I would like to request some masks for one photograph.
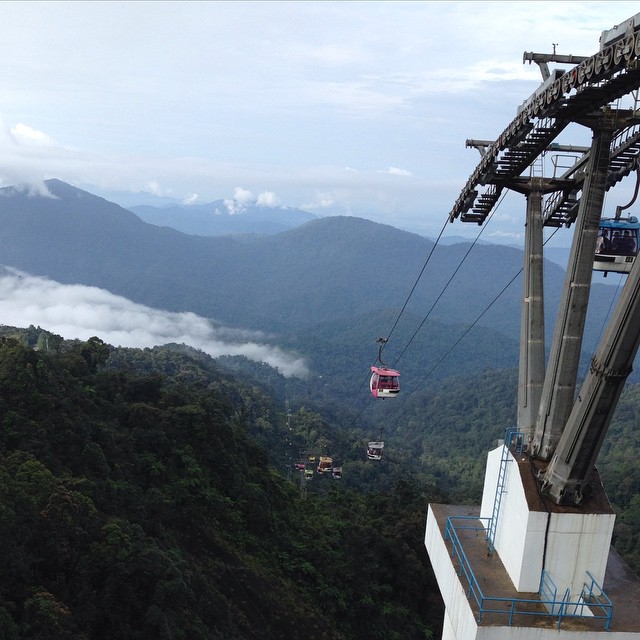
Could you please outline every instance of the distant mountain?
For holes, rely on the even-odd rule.
[[[544,254],[546,259],[548,259],[562,267],[564,269],[566,269],[567,264],[570,252],[570,248],[566,247],[549,247],[544,249]]]
[[[159,226],[166,226],[192,235],[213,236],[253,233],[263,235],[272,235],[295,227],[318,218],[316,216],[300,209],[277,206],[270,207],[253,204],[240,206],[234,201],[219,200],[207,204],[177,205],[158,207],[147,205],[132,206],[128,208],[144,221]]]
[[[53,197],[36,196],[11,188],[0,189],[0,248],[4,264],[63,283],[79,283],[97,286],[146,305],[171,311],[191,311],[227,325],[270,332],[289,333],[330,321],[349,323],[351,318],[388,310],[397,314],[413,290],[406,312],[438,322],[463,325],[477,322],[518,340],[520,323],[522,250],[494,245],[476,245],[459,267],[470,248],[469,243],[435,247],[427,238],[351,216],[320,218],[273,236],[198,237],[146,223],[132,212],[55,179],[47,182]],[[611,287],[593,286],[591,318],[585,342],[587,350],[594,345],[609,307]],[[564,277],[561,267],[545,262],[547,328],[553,325]]]

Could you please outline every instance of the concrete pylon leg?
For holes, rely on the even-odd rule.
[[[611,114],[607,112],[594,128],[591,151],[574,233],[565,282],[563,295],[558,314],[534,432],[532,454],[541,460],[549,460],[553,454],[573,406],[581,348],[591,284],[594,251],[604,199],[606,180],[609,168],[610,147],[614,129]]]
[[[528,444],[532,439],[543,387],[545,366],[543,272],[542,184],[539,178],[531,178],[527,202],[524,257],[524,284],[521,315],[518,400],[518,430],[525,434],[525,440]]]

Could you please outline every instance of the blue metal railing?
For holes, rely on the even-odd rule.
[[[488,523],[490,519],[471,516],[451,516],[446,519],[445,540],[450,540],[452,545],[451,557],[459,559],[458,576],[464,575],[468,585],[467,597],[475,601],[479,609],[477,620],[480,624],[485,613],[499,614],[508,617],[508,626],[513,626],[514,616],[531,616],[555,618],[559,629],[563,620],[571,618],[587,618],[591,620],[602,620],[606,631],[610,629],[611,620],[613,613],[613,605],[591,574],[587,572],[588,581],[584,585],[579,599],[571,602],[568,588],[560,601],[557,597],[557,588],[547,573],[543,571],[540,587],[540,599],[527,599],[485,596],[471,566],[457,532],[466,530],[477,531],[484,531],[485,527],[480,523],[484,520]],[[470,524],[454,525],[454,521],[459,521]],[[545,610],[539,609],[542,604]]]
[[[544,569],[542,572],[540,585],[539,592],[541,597],[546,601],[557,602],[557,588],[555,584],[547,572]],[[552,608],[550,612],[555,613],[555,608]]]
[[[606,630],[609,630],[613,611],[613,604],[600,585],[596,581],[590,572],[586,571],[589,581],[584,584],[581,594],[581,600],[589,609],[592,615],[598,618],[603,618],[607,620],[605,627]],[[600,615],[593,614],[594,610],[600,612]]]
[[[513,446],[515,451],[519,455],[521,455],[524,449],[525,443],[525,432],[520,431],[516,428],[506,428],[504,443],[507,448]]]

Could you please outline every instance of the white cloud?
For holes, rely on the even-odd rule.
[[[11,184],[11,190],[25,193],[29,196],[35,196],[54,199],[58,199],[49,190],[46,184],[42,181],[33,180],[28,182],[16,183]]]
[[[171,188],[163,188],[157,180],[149,180],[145,186],[145,190],[149,193],[161,197],[171,196],[173,192]]]
[[[22,123],[19,123],[11,128],[11,132],[15,139],[20,143],[35,144],[48,146],[52,146],[56,144],[54,140],[49,136],[41,131],[40,131]]]
[[[241,204],[248,204],[256,201],[251,191],[245,189],[240,187],[235,187],[234,193],[233,200]]]
[[[53,159],[64,155],[67,151],[56,144],[53,139],[42,132],[20,122],[11,128],[0,115],[0,186],[19,186],[23,189],[44,196],[50,195],[44,184],[44,180],[55,176],[47,175],[46,165]]]
[[[241,187],[236,187],[233,192],[233,198],[224,201],[224,205],[227,209],[227,213],[231,216],[234,216],[245,211],[250,204],[258,204],[263,207],[277,207],[280,203],[275,193],[270,191],[266,191],[255,198],[252,192]]]
[[[235,200],[231,199],[224,200],[224,204],[227,210],[228,215],[237,215],[242,213],[246,208],[243,204],[239,203]]]
[[[198,194],[194,193],[189,195],[183,199],[182,204],[188,205],[195,204],[199,199],[199,198]]]
[[[252,360],[269,364],[286,376],[304,377],[308,373],[304,360],[263,342],[262,334],[214,326],[209,320],[192,313],[174,313],[143,306],[99,288],[80,285],[64,285],[51,280],[8,269],[0,279],[0,304],[2,308],[2,323],[11,326],[24,327],[35,325],[69,339],[85,340],[95,335],[115,346],[142,348],[172,343],[186,344],[203,351],[214,357],[225,355],[242,355]]]
[[[256,201],[257,205],[272,208],[277,207],[281,205],[280,201],[276,194],[270,191],[267,191],[260,194],[259,195]]]
[[[507,232],[498,230],[494,232],[487,235],[487,237],[497,239],[510,239],[519,240],[524,237],[524,233],[514,232]]]
[[[241,187],[235,187],[234,191],[234,195],[232,199],[225,199],[224,204],[229,215],[235,215],[243,213],[246,209],[247,205],[255,202],[256,201],[251,191],[245,189]]]
[[[411,171],[406,170],[395,167],[390,167],[385,170],[380,170],[380,173],[386,173],[391,175],[402,176],[407,176],[409,177],[413,175]]]
[[[330,193],[317,193],[315,201],[301,205],[301,208],[305,210],[327,209],[334,205],[335,201],[333,195]]]

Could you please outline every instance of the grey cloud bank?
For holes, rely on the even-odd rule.
[[[35,325],[69,339],[86,340],[94,335],[114,346],[145,348],[171,343],[186,344],[215,357],[226,355],[241,355],[251,360],[267,363],[286,376],[305,377],[308,372],[304,361],[264,342],[264,337],[256,333],[215,326],[208,320],[190,312],[175,313],[149,308],[99,288],[81,285],[64,285],[48,279],[34,276],[11,269],[6,269],[0,277],[0,304],[2,324],[20,327]]]

